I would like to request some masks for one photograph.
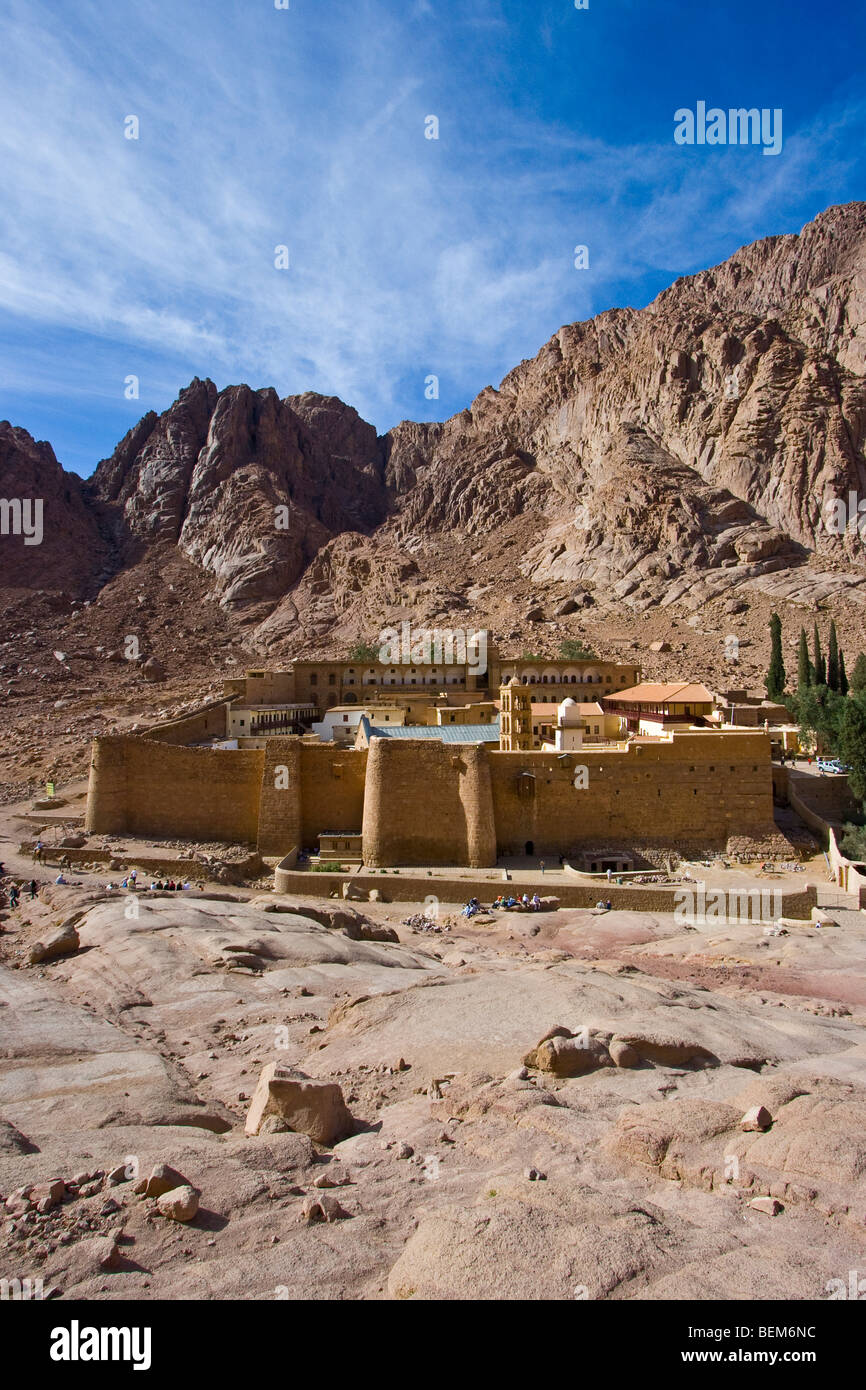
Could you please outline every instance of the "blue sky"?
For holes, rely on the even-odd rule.
[[[756,237],[796,230],[830,204],[866,196],[866,10],[846,0],[726,0],[590,0],[586,11],[569,0],[294,0],[282,11],[270,0],[4,0],[0,44],[0,415],[51,441],[63,465],[86,475],[147,409],[164,410],[194,375],[294,393],[309,389],[339,395],[383,431],[403,419],[445,419],[539,348],[560,326],[617,305],[643,306],[676,277],[716,263]],[[754,147],[685,147],[674,144],[674,111],[703,101],[721,107],[782,108],[784,145],[777,158]],[[425,140],[425,118],[439,117],[439,140]],[[589,269],[573,266],[578,243],[589,247]],[[440,378],[440,399],[424,398],[429,375]],[[289,269],[275,268],[275,247],[289,247]],[[139,118],[139,140],[123,136],[129,115]],[[138,400],[123,394],[130,375],[140,379]]]

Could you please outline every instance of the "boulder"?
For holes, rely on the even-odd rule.
[[[75,926],[70,923],[63,926],[42,941],[38,941],[31,947],[28,958],[30,964],[37,964],[76,952],[80,945],[80,938]]]
[[[133,1190],[137,1194],[152,1198],[158,1198],[168,1192],[181,1187],[188,1186],[188,1179],[178,1171],[166,1164],[157,1164],[152,1169],[149,1177],[138,1181]]]
[[[526,1065],[564,1078],[579,1075],[613,1064],[606,1044],[599,1039],[590,1037],[585,1041],[579,1037],[563,1036],[558,1031],[555,1036],[545,1039],[524,1059]]]
[[[180,1222],[187,1222],[193,1220],[199,1209],[200,1193],[190,1185],[186,1184],[164,1192],[158,1199],[158,1206],[161,1213],[169,1219]]]
[[[259,1135],[264,1120],[273,1114],[283,1120],[291,1130],[306,1134],[315,1141],[327,1145],[335,1144],[354,1130],[352,1117],[346,1106],[340,1086],[336,1083],[309,1078],[304,1073],[287,1068],[277,1063],[269,1063],[263,1069],[248,1112],[245,1128],[247,1135]]]
[[[112,1233],[103,1237],[97,1237],[87,1242],[85,1251],[87,1263],[95,1270],[112,1271],[118,1269],[122,1260],[116,1234]]]
[[[165,679],[166,671],[161,661],[154,657],[149,657],[141,666],[141,670],[146,679],[154,681],[161,681]]]
[[[744,1131],[766,1131],[772,1124],[772,1117],[767,1109],[761,1105],[756,1105],[747,1111],[740,1120],[740,1128]]]
[[[616,1067],[623,1068],[633,1068],[638,1066],[640,1061],[639,1054],[624,1040],[614,1037],[608,1045],[608,1049],[611,1059]]]

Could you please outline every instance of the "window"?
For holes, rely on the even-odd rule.
[[[310,673],[310,686],[316,686],[318,678],[316,673]]]
[[[334,686],[336,683],[336,675],[333,673],[329,673],[328,680],[330,686]]]
[[[608,675],[605,677],[606,683],[611,683],[611,677],[612,676]]]
[[[342,718],[344,723],[348,722],[349,718],[348,714],[343,714]]]

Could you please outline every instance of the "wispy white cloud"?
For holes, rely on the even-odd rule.
[[[679,274],[705,252],[798,204],[805,189],[823,190],[846,165],[844,130],[863,132],[864,112],[854,104],[818,114],[808,129],[786,132],[785,161],[740,159],[738,150],[700,161],[658,138],[622,140],[513,108],[495,86],[466,87],[466,62],[454,68],[443,40],[445,0],[393,5],[387,0],[337,0],[326,8],[295,0],[287,13],[239,0],[200,6],[165,0],[121,8],[77,0],[58,8],[44,0],[7,0],[6,47],[0,62],[0,307],[9,317],[11,346],[0,346],[0,362],[21,382],[21,340],[42,336],[40,352],[28,348],[33,395],[81,392],[85,368],[59,354],[50,378],[40,377],[52,338],[106,344],[93,358],[98,397],[109,369],[118,381],[142,363],[142,406],[168,403],[154,397],[176,369],[178,386],[193,373],[292,391],[316,389],[341,395],[383,429],[405,415],[428,419],[437,406],[422,397],[426,373],[439,373],[454,409],[539,346],[562,323],[606,308],[625,284],[669,268]],[[466,0],[449,19],[463,35],[508,32],[507,7],[494,0]],[[576,272],[571,257],[576,243],[591,245],[591,274]],[[441,118],[440,140],[425,140],[424,119],[432,112]],[[124,140],[123,122],[132,113],[141,119],[140,140]],[[290,270],[274,269],[275,247],[289,246]]]

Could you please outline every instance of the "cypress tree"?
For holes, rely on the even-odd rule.
[[[840,753],[845,762],[853,769],[849,775],[849,784],[854,795],[861,801],[866,797],[866,710],[857,698],[846,702],[839,737]]]
[[[866,656],[862,652],[857,658],[850,682],[850,688],[853,693],[858,693],[866,689]]]
[[[838,643],[835,620],[831,618],[829,634],[829,643],[827,667],[827,683],[830,689],[839,691],[839,660]]]
[[[844,652],[840,648],[839,655],[839,691],[843,696],[847,696],[849,689],[849,684],[845,668]]]
[[[801,628],[799,637],[798,658],[798,691],[804,689],[813,683],[813,669],[808,650],[808,644],[805,629]]]
[[[827,681],[826,665],[822,652],[819,634],[817,624],[814,624],[813,631],[813,654],[814,684],[819,685],[826,685]]]
[[[782,630],[781,620],[775,612],[771,617],[769,625],[771,634],[771,659],[765,683],[768,697],[772,700],[779,698],[784,692],[786,676],[783,659],[781,634]]]

